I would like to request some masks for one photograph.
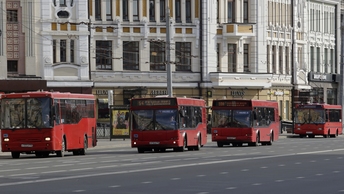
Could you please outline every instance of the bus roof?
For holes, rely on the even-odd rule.
[[[202,99],[191,98],[183,97],[154,97],[150,98],[137,98],[131,99],[131,105],[132,107],[145,106],[170,106],[185,105],[204,106],[205,106],[205,101]]]
[[[28,98],[47,97],[61,99],[61,98],[74,99],[86,99],[95,100],[95,96],[92,94],[82,94],[66,92],[58,92],[40,91],[35,91],[33,92],[14,93],[4,94],[3,95],[2,93],[1,98]]]
[[[278,103],[277,101],[263,100],[257,100],[235,99],[221,99],[217,100],[213,100],[213,107],[273,107],[278,108]]]
[[[298,104],[297,103],[296,108],[303,109],[301,108],[314,109],[340,109],[342,108],[341,105],[334,105],[322,103],[309,103],[305,104]]]

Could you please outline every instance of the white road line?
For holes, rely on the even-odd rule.
[[[38,173],[27,173],[23,174],[16,174],[8,175],[11,177],[24,176],[32,175],[36,175]]]
[[[24,169],[30,170],[39,169],[48,168],[48,166],[43,166],[39,167],[34,167],[26,168]]]
[[[19,171],[21,169],[9,169],[5,170],[0,170],[0,174],[2,172],[8,172],[15,171]]]
[[[79,171],[88,170],[92,170],[94,168],[82,168],[78,169],[72,169],[68,171]]]
[[[248,157],[248,158],[233,159],[217,161],[210,161],[197,163],[187,164],[173,165],[161,167],[156,167],[139,169],[123,171],[116,171],[100,173],[93,173],[81,175],[68,176],[62,177],[49,178],[36,180],[24,181],[8,183],[0,183],[0,187],[10,186],[14,185],[31,184],[46,182],[50,182],[64,180],[76,179],[94,177],[113,175],[120,174],[124,174],[137,173],[151,171],[180,168],[185,167],[189,167],[207,165],[219,164],[236,162],[254,160],[273,158],[278,158],[299,155],[306,155],[318,153],[326,153],[333,152],[344,151],[344,147],[340,149],[324,150],[320,151],[308,152],[295,153],[285,154],[270,156]],[[52,171],[48,172],[51,173]]]
[[[56,173],[66,172],[68,170],[58,170],[54,171],[40,172],[43,174]],[[62,178],[61,180],[63,180]]]
[[[73,166],[75,164],[63,164],[61,165],[55,165],[52,167],[62,167],[69,166]]]

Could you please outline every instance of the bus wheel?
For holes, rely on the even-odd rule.
[[[56,152],[57,156],[60,157],[64,157],[64,154],[66,146],[64,145],[66,145],[65,142],[64,137],[62,140],[62,146],[61,150]]]
[[[16,159],[20,157],[20,152],[11,152],[12,159],[13,158],[15,158]]]
[[[38,158],[42,157],[43,155],[43,153],[41,152],[35,152],[35,156]]]
[[[217,142],[217,146],[219,147],[223,147],[223,143],[221,142]]]
[[[259,135],[258,133],[256,136],[256,141],[254,145],[255,146],[259,146],[259,138],[260,140]]]
[[[86,155],[87,150],[88,146],[88,142],[86,136],[84,138],[84,148],[80,150],[80,155]]]
[[[186,136],[185,138],[184,136],[183,145],[183,146],[178,148],[177,150],[181,152],[184,152],[187,146]]]
[[[272,145],[273,139],[273,133],[269,134],[272,135],[270,137],[270,141],[265,144],[266,145]]]
[[[195,148],[196,151],[199,151],[201,147],[201,143],[202,145],[201,140],[201,136],[198,137],[197,146]]]
[[[144,153],[144,149],[142,148],[137,148],[139,154],[140,153]]]

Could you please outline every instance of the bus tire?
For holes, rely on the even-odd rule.
[[[201,136],[198,137],[197,146],[195,148],[196,151],[199,151],[201,147],[202,143],[201,140]]]
[[[144,153],[144,149],[142,148],[137,148],[139,154],[140,153]]]
[[[273,139],[273,133],[271,133],[270,136],[270,141],[267,142],[266,145],[272,145]]]
[[[254,146],[259,146],[260,137],[259,136],[259,132],[256,136],[256,140],[254,144]]]
[[[219,147],[223,147],[223,143],[221,142],[217,142],[217,146]]]
[[[56,152],[58,158],[59,157],[64,157],[65,152],[66,148],[65,138],[63,138],[62,141],[61,146],[62,144],[62,146],[61,150]]]
[[[181,146],[180,148],[179,146],[178,151],[183,152],[184,152],[187,146],[187,142],[186,137],[184,137],[183,142],[182,148]]]
[[[20,157],[20,152],[11,152],[11,154],[12,158],[16,159]]]
[[[80,155],[86,155],[87,150],[88,146],[88,143],[86,135],[84,138],[84,145],[83,149],[80,150]]]

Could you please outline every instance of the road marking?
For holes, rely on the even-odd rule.
[[[4,172],[17,171],[21,169],[8,169],[6,170],[0,170],[0,172]]]
[[[253,160],[267,159],[272,158],[278,158],[299,155],[307,155],[321,153],[326,153],[333,152],[344,151],[344,147],[340,149],[325,150],[319,151],[307,152],[295,153],[285,154],[270,156],[263,156],[243,158],[237,159],[233,159],[217,161],[210,161],[197,163],[187,164],[174,165],[161,167],[155,167],[151,168],[139,169],[123,171],[118,171],[99,173],[95,173],[83,175],[78,175],[62,177],[50,178],[36,180],[24,181],[8,183],[0,183],[0,187],[27,184],[33,184],[46,182],[50,182],[64,180],[75,179],[95,177],[112,175],[121,174],[140,173],[141,172],[153,171],[178,168],[198,166],[209,165],[237,162]],[[41,172],[44,173],[53,173],[54,171],[49,171],[51,172]],[[62,171],[55,171],[56,172],[64,172]],[[9,170],[11,171],[16,170],[14,169]],[[335,171],[338,172],[340,171]],[[203,176],[205,175],[200,175]]]
[[[78,169],[72,169],[68,171],[79,171],[88,170],[92,170],[94,168],[82,168]]]
[[[25,169],[30,170],[39,169],[48,168],[48,166],[43,166],[39,167],[33,167],[27,168]]]
[[[52,167],[62,167],[69,166],[73,166],[75,164],[63,164],[61,165],[55,165]]]
[[[43,174],[56,173],[66,172],[68,170],[56,170],[58,171],[54,171],[40,172]],[[61,180],[63,180],[62,178]]]
[[[38,173],[28,173],[24,174],[16,174],[8,175],[11,177],[24,176],[32,175],[36,175]]]
[[[84,190],[74,190],[73,192],[77,193],[84,192],[86,191]]]

